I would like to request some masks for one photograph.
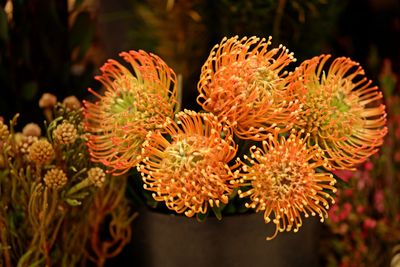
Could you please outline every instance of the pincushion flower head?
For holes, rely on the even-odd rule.
[[[163,131],[162,125],[167,117],[173,117],[177,109],[176,95],[177,91],[176,74],[158,56],[141,51],[121,52],[120,56],[132,67],[133,72],[115,60],[109,60],[101,69],[103,75],[95,77],[105,86],[104,96],[89,89],[98,99],[96,103],[84,102],[85,110],[85,128],[88,133],[88,139],[87,143],[92,159],[109,167],[115,175],[124,173],[137,164],[141,159],[141,146],[148,131],[157,130]]]
[[[214,115],[207,113],[200,113],[186,110],[177,114],[176,121],[168,118],[164,125],[166,132],[171,138],[166,138],[158,131],[149,133],[143,146],[147,156],[140,165],[138,169],[142,174],[146,189],[154,192],[152,197],[158,201],[164,201],[167,207],[172,210],[190,217],[198,213],[207,213],[209,207],[219,207],[222,203],[227,204],[229,197],[233,191],[234,181],[236,175],[234,169],[238,166],[229,166],[228,164],[235,156],[237,148],[233,140],[231,130],[222,125]]]
[[[385,106],[379,102],[383,95],[376,86],[371,86],[371,82],[364,75],[364,70],[354,61],[343,57],[334,59],[325,73],[324,69],[331,55],[322,55],[305,61],[294,72],[292,85],[297,92],[302,104],[296,125],[310,134],[309,143],[318,145],[323,149],[333,168],[342,169],[353,169],[355,164],[361,163],[377,151],[378,147],[382,145],[384,137],[387,131]]]
[[[198,84],[199,95],[197,100],[204,110],[211,112],[218,116],[221,121],[235,127],[234,131],[237,136],[244,139],[262,140],[266,138],[268,134],[278,126],[284,131],[289,129],[298,109],[297,101],[293,95],[289,93],[287,86],[286,71],[283,71],[284,67],[295,60],[292,54],[284,47],[270,49],[271,37],[267,40],[254,37],[240,39],[236,36],[230,39],[224,38],[220,44],[214,47],[202,68],[200,80]]]
[[[240,198],[249,197],[249,201],[246,206],[264,214],[265,223],[273,222],[276,226],[275,234],[267,239],[273,239],[278,232],[291,231],[297,232],[302,225],[302,213],[306,217],[318,215],[322,223],[327,216],[327,210],[330,204],[334,202],[329,192],[335,192],[335,180],[332,174],[324,171],[317,171],[317,167],[323,170],[328,160],[322,158],[322,150],[317,146],[307,147],[308,134],[304,139],[300,137],[304,132],[292,132],[287,139],[283,136],[279,137],[277,133],[270,134],[267,140],[262,141],[262,147],[250,147],[250,157],[244,156],[250,165],[243,164],[238,185],[246,189],[239,190]]]

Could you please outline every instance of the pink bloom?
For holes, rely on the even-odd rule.
[[[350,213],[352,209],[352,205],[350,203],[346,203],[343,205],[343,209],[339,215],[340,222],[341,221],[342,221],[346,219],[347,219],[347,218]]]
[[[373,169],[374,166],[372,162],[371,161],[367,161],[364,165],[365,170],[369,171]]]
[[[353,189],[347,189],[344,191],[344,195],[347,197],[351,197],[353,194]]]
[[[346,182],[347,182],[353,177],[355,172],[354,171],[344,170],[333,170],[332,172],[341,179]]]
[[[377,190],[374,195],[374,206],[377,211],[381,213],[385,212],[384,211],[385,206],[384,205],[384,194],[383,190]]]
[[[366,218],[364,221],[363,225],[364,229],[373,229],[375,228],[377,223],[376,220],[375,220],[371,218]]]
[[[365,207],[361,205],[358,205],[356,208],[357,213],[361,213],[359,214],[364,213],[365,209]]]

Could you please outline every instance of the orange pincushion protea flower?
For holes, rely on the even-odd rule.
[[[327,210],[329,207],[329,201],[334,202],[333,198],[326,191],[336,192],[334,185],[336,181],[330,173],[324,172],[317,172],[316,169],[320,167],[324,167],[328,160],[321,158],[322,151],[318,146],[307,147],[306,140],[300,138],[302,132],[295,134],[293,131],[288,138],[282,137],[279,138],[277,133],[271,134],[267,140],[263,141],[262,145],[262,149],[254,146],[250,148],[250,158],[245,156],[251,165],[242,164],[243,172],[240,174],[239,185],[251,188],[243,192],[239,189],[239,198],[250,196],[250,203],[245,204],[247,207],[264,212],[264,219],[267,224],[271,221],[271,212],[274,215],[272,220],[276,227],[274,236],[266,238],[269,240],[274,238],[278,232],[291,231],[297,232],[302,224],[302,213],[306,217],[318,215],[322,222],[327,216]]]
[[[147,156],[138,168],[142,174],[146,189],[154,192],[152,197],[158,201],[165,201],[167,208],[190,217],[198,213],[206,213],[209,205],[213,207],[219,207],[221,203],[228,204],[228,196],[232,193],[235,175],[233,169],[238,166],[231,166],[227,164],[235,155],[237,148],[233,141],[231,131],[223,126],[214,115],[184,110],[176,115],[176,121],[168,119],[164,126],[167,134],[171,135],[171,140],[167,139],[159,132],[151,132],[143,145]]]
[[[105,86],[105,95],[100,95],[89,89],[99,100],[95,103],[84,102],[85,110],[85,127],[89,134],[87,143],[93,161],[100,162],[109,167],[115,175],[122,174],[138,163],[141,158],[141,146],[148,132],[157,129],[162,130],[162,125],[167,117],[173,117],[177,109],[176,97],[177,93],[176,75],[158,56],[141,51],[122,52],[120,56],[132,66],[134,73],[114,60],[109,60],[101,69],[103,75],[95,77]]]
[[[309,141],[313,144],[317,144],[323,149],[333,168],[342,169],[353,169],[354,165],[364,161],[378,150],[377,148],[382,145],[383,139],[387,132],[385,106],[379,103],[382,94],[376,86],[371,86],[371,82],[364,75],[364,71],[357,63],[345,57],[334,59],[326,73],[322,70],[331,55],[322,55],[303,62],[293,73],[293,86],[299,95],[302,106],[296,126],[311,134]]]
[[[295,60],[292,54],[284,47],[269,49],[271,42],[271,37],[267,40],[256,37],[238,39],[237,36],[229,39],[224,38],[221,43],[213,48],[209,57],[202,68],[200,80],[198,84],[199,95],[197,101],[205,110],[213,113],[218,116],[220,120],[235,127],[234,131],[236,135],[243,139],[262,140],[266,138],[268,134],[278,126],[284,131],[290,129],[298,108],[297,101],[287,90],[286,72],[281,70]]]

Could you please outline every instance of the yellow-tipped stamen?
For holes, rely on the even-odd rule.
[[[87,144],[93,161],[102,163],[110,168],[114,175],[125,173],[142,159],[141,146],[147,133],[157,129],[163,132],[162,125],[167,117],[173,117],[177,107],[176,96],[177,92],[176,77],[175,73],[157,56],[143,51],[132,51],[120,53],[125,61],[131,65],[133,72],[114,60],[109,60],[101,69],[103,75],[95,77],[105,86],[105,94],[101,95],[89,89],[99,100],[95,103],[84,102],[85,110],[85,130],[89,132]]]
[[[235,134],[243,139],[264,140],[275,127],[280,126],[283,133],[292,127],[292,123],[297,114],[298,104],[293,94],[288,91],[285,67],[295,59],[291,53],[284,47],[270,49],[271,37],[267,40],[254,37],[240,39],[236,36],[230,39],[224,38],[220,44],[214,47],[202,68],[201,76],[198,85],[199,94],[197,101],[205,110],[213,113],[218,116],[221,122],[227,123],[234,127]]]
[[[343,57],[334,59],[325,73],[324,69],[331,55],[323,55],[304,61],[291,75],[291,86],[301,102],[301,108],[295,126],[311,134],[309,141],[310,145],[317,145],[324,150],[332,168],[341,169],[354,169],[355,165],[360,163],[376,152],[378,147],[382,145],[383,139],[387,132],[385,106],[379,102],[383,95],[376,86],[371,86],[371,82],[364,77],[364,70],[354,61]]]
[[[228,166],[228,162],[234,158],[237,148],[233,141],[231,131],[220,124],[216,116],[203,113],[201,114],[186,110],[177,114],[176,122],[168,119],[164,125],[166,133],[171,136],[171,140],[167,139],[159,132],[152,132],[148,134],[143,146],[147,156],[139,166],[138,169],[142,174],[145,189],[154,192],[153,198],[158,201],[164,201],[167,207],[172,210],[190,217],[198,213],[206,213],[209,207],[219,207],[222,202],[226,205],[236,183],[231,183],[236,177],[233,170],[238,166]]]
[[[278,133],[271,134],[267,140],[262,143],[262,148],[254,147],[250,148],[250,155],[254,160],[253,164],[249,166],[243,165],[239,181],[240,186],[251,187],[245,191],[239,191],[239,198],[250,197],[250,202],[245,206],[255,209],[256,212],[263,212],[265,223],[273,222],[276,226],[275,232],[268,240],[273,239],[280,232],[293,230],[296,233],[302,224],[302,213],[307,217],[309,213],[314,216],[318,215],[322,221],[327,215],[326,210],[334,199],[325,191],[336,192],[334,185],[336,181],[330,173],[326,172],[317,172],[317,168],[323,167],[327,161],[321,157],[322,151],[316,146],[308,147],[307,142],[308,136],[302,140],[301,135],[305,133],[301,132],[296,133],[292,132],[288,138],[278,136]]]

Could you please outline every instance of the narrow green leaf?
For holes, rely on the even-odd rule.
[[[197,221],[202,222],[204,222],[206,218],[207,218],[209,213],[208,214],[208,210],[207,213],[203,214],[204,213],[197,213],[196,216]]]
[[[219,207],[213,206],[212,209],[215,215],[218,220],[222,220],[221,208]]]
[[[68,198],[64,200],[70,205],[73,206],[78,206],[82,204],[81,202],[75,199],[70,199]]]

